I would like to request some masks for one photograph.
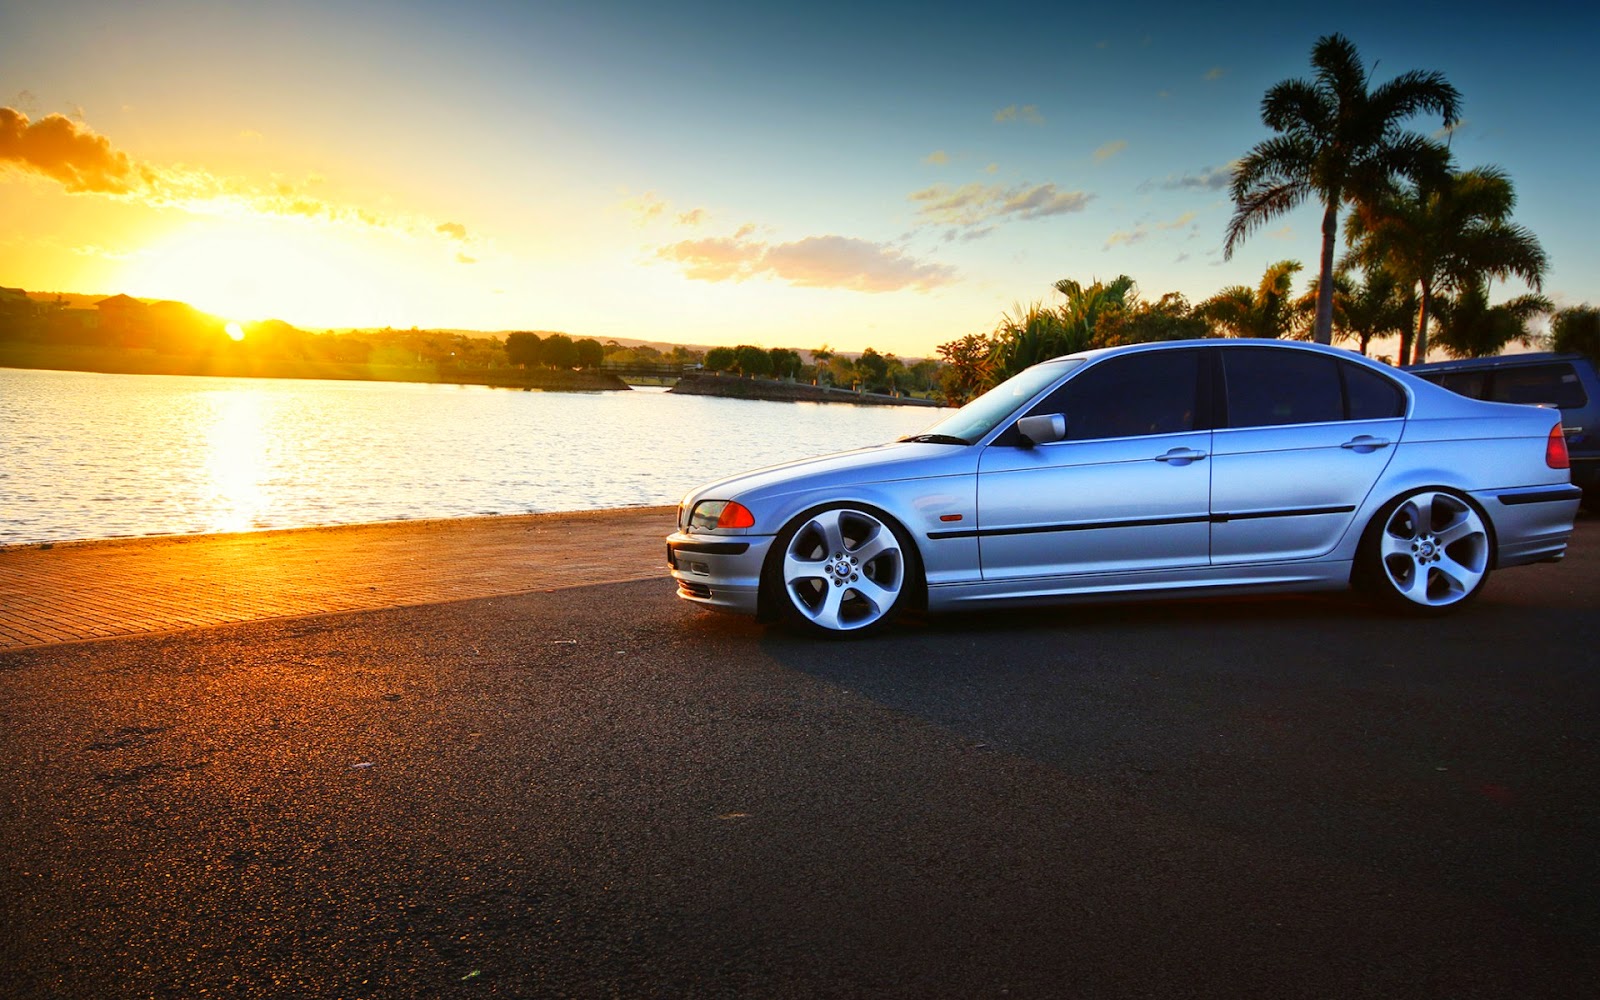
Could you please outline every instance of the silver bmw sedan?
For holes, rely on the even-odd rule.
[[[706,485],[684,497],[667,554],[680,597],[700,605],[781,620],[815,633],[860,635],[882,628],[908,607],[942,610],[1094,599],[1362,588],[1394,608],[1429,615],[1458,609],[1481,590],[1491,570],[1563,558],[1582,492],[1571,484],[1558,411],[1472,400],[1345,350],[1278,341],[1208,340],[1139,345],[1070,355],[1025,370],[919,434],[884,445],[771,467]]]

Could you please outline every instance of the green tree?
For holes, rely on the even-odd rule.
[[[692,350],[681,345],[674,345],[662,357],[665,362],[681,365],[704,364],[706,357],[706,353]]]
[[[874,349],[868,346],[855,361],[855,369],[864,387],[870,391],[879,391],[888,388],[888,362]]]
[[[1535,317],[1553,310],[1550,301],[1541,295],[1522,295],[1497,305],[1490,305],[1486,281],[1478,281],[1463,288],[1453,297],[1441,297],[1435,305],[1439,327],[1436,344],[1453,358],[1485,357],[1497,354],[1514,341],[1531,346],[1538,338],[1528,327]]]
[[[912,388],[916,391],[926,393],[937,389],[939,385],[939,374],[942,367],[937,359],[929,358],[919,359],[907,369]]]
[[[783,348],[772,348],[768,352],[772,375],[777,378],[796,378],[802,368],[800,355],[796,350]]]
[[[1346,260],[1388,270],[1402,282],[1418,289],[1419,300],[1415,333],[1414,357],[1403,349],[1400,364],[1425,361],[1430,321],[1436,293],[1466,289],[1489,277],[1518,277],[1539,291],[1548,259],[1533,232],[1510,221],[1516,198],[1513,185],[1504,171],[1492,166],[1460,172],[1449,172],[1420,184],[1392,185],[1352,216],[1347,235],[1353,247]]]
[[[571,337],[564,334],[555,333],[545,338],[542,342],[540,356],[543,364],[558,369],[572,369],[578,362],[578,350]]]
[[[1415,296],[1403,289],[1389,270],[1379,267],[1362,272],[1354,269],[1342,269],[1334,278],[1334,340],[1355,339],[1360,353],[1366,355],[1373,340],[1399,334],[1404,342],[1410,338],[1410,325],[1415,319]],[[1318,289],[1315,281],[1300,302],[1300,309],[1309,316],[1314,309]]]
[[[1235,210],[1225,232],[1224,259],[1230,259],[1236,247],[1251,233],[1315,196],[1323,207],[1321,261],[1313,340],[1331,344],[1334,261],[1340,209],[1347,203],[1371,199],[1396,177],[1423,181],[1446,171],[1447,151],[1401,124],[1423,111],[1439,114],[1447,128],[1458,121],[1460,110],[1460,93],[1438,72],[1408,71],[1372,90],[1354,44],[1340,34],[1319,37],[1312,50],[1313,79],[1284,80],[1268,90],[1261,104],[1262,123],[1279,134],[1258,144],[1237,164],[1231,189]]]
[[[735,363],[735,353],[732,348],[724,347],[716,347],[708,350],[705,355],[704,363],[707,369],[717,372],[723,372],[733,370]]]
[[[1225,331],[1228,336],[1276,339],[1292,335],[1303,312],[1300,302],[1292,294],[1293,276],[1303,268],[1297,261],[1285,260],[1268,266],[1257,289],[1240,285],[1227,287],[1195,307],[1195,313],[1212,325]]]
[[[1093,281],[1087,286],[1073,279],[1063,279],[1055,283],[1055,289],[1065,297],[1065,302],[1055,309],[1036,302],[1027,307],[1015,306],[1013,313],[1003,314],[992,337],[995,345],[995,380],[1001,380],[1043,360],[1095,347],[1096,328],[1104,315],[1127,307],[1136,285],[1130,276],[1121,275],[1109,282]]]
[[[940,372],[940,388],[948,405],[961,406],[991,384],[995,366],[994,360],[995,346],[990,338],[981,334],[969,334],[957,340],[939,345],[936,349],[944,364]]]
[[[1105,310],[1096,321],[1093,347],[1105,347],[1159,341],[1204,338],[1210,334],[1206,319],[1195,313],[1182,293],[1169,292],[1153,303],[1138,300],[1127,306]]]
[[[1123,274],[1109,282],[1102,282],[1097,279],[1086,286],[1072,279],[1060,279],[1055,284],[1054,288],[1066,298],[1059,311],[1067,331],[1068,343],[1061,345],[1067,349],[1058,353],[1073,353],[1094,346],[1101,318],[1109,313],[1128,308],[1136,295],[1136,284],[1130,276]]]
[[[604,361],[604,349],[598,341],[592,338],[584,338],[576,341],[574,345],[576,353],[576,363],[579,367],[588,368],[598,367]]]
[[[1550,348],[1559,352],[1582,353],[1600,364],[1600,309],[1586,304],[1560,310],[1552,318],[1550,336]]]
[[[750,345],[739,345],[734,348],[734,366],[741,374],[753,377],[760,377],[771,372],[771,358],[766,350]]]
[[[829,345],[825,343],[809,352],[817,369],[817,384],[828,385],[831,381],[832,368],[831,362],[835,354]]]

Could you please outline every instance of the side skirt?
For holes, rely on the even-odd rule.
[[[968,609],[987,603],[1019,605],[1072,602],[1119,601],[1213,595],[1222,592],[1245,594],[1343,590],[1349,587],[1352,563],[1348,559],[1309,563],[1185,568],[1174,570],[1025,579],[940,585],[928,587],[929,611]]]

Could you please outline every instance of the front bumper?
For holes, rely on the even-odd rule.
[[[753,615],[758,611],[761,572],[774,536],[737,536],[692,534],[678,532],[667,537],[667,559],[680,598],[715,608]]]

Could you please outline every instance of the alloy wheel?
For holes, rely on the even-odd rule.
[[[1446,492],[1424,491],[1406,497],[1392,511],[1385,522],[1379,540],[1379,558],[1383,575],[1398,596],[1422,608],[1445,608],[1470,598],[1482,583],[1488,571],[1490,544],[1487,529],[1479,513],[1462,499]]]
[[[781,580],[789,608],[805,622],[831,632],[856,631],[883,621],[895,612],[906,587],[906,556],[893,528],[875,515],[851,507],[821,511],[804,521],[790,537],[782,552]]]

